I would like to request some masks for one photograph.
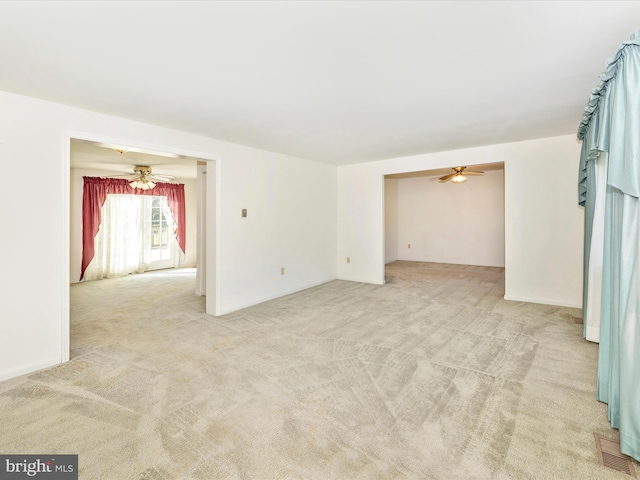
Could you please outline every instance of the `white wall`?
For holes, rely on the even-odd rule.
[[[336,278],[336,196],[336,166],[253,150],[255,156],[241,155],[246,148],[238,146],[226,154],[234,157],[222,171],[221,226],[224,230],[220,267],[222,271],[220,296],[224,303],[222,314]],[[245,219],[241,216],[242,208],[249,212]],[[280,275],[281,266],[285,268],[285,276]]]
[[[385,213],[385,263],[389,263],[398,260],[398,235],[399,233],[398,218],[399,213],[398,208],[398,179],[385,179],[384,183],[385,195],[385,205],[384,209]]]
[[[468,176],[467,182],[460,184],[435,182],[426,177],[398,179],[398,258],[402,260],[503,267],[505,254],[504,245],[504,172],[500,170],[486,171],[485,176]]]
[[[83,188],[83,176],[92,176],[105,177],[114,175],[112,171],[99,170],[93,169],[70,168],[70,280],[71,284],[79,282],[82,258],[82,210]],[[197,220],[196,215],[197,205],[196,184],[195,179],[176,179],[176,182],[185,184],[186,241],[186,253],[180,261],[180,266],[187,267],[195,266],[196,258]]]
[[[577,178],[580,147],[574,135],[556,137],[483,147],[343,166],[338,168],[338,259],[351,256],[351,263],[338,262],[338,277],[343,279],[383,284],[385,264],[383,212],[384,208],[383,175],[457,166],[499,162],[505,162],[505,259],[506,297],[513,299],[526,299],[543,303],[581,306],[582,272],[582,243],[583,211],[577,204]]]
[[[510,158],[505,169],[505,217],[508,223],[505,236],[506,248],[506,299],[570,306],[581,308],[582,294],[584,209],[577,206],[577,193],[578,163],[580,146],[572,135],[564,141],[562,136],[543,143],[530,143],[529,148],[521,149],[511,146],[503,154]]]
[[[209,282],[209,275],[216,265],[207,264],[207,284],[216,290],[218,312],[222,313],[336,278],[336,167],[219,141],[209,138],[0,91],[0,156],[4,178],[17,179],[29,174],[30,184],[27,191],[19,182],[5,182],[1,191],[0,214],[6,233],[0,237],[0,245],[7,254],[0,273],[2,292],[0,331],[0,380],[58,363],[64,359],[68,351],[63,345],[69,339],[65,328],[68,312],[69,254],[69,136],[216,160],[217,175],[212,175],[214,207],[207,215],[217,221],[216,237],[210,240],[217,250],[217,281]],[[249,218],[240,218],[240,208],[249,208]],[[280,266],[286,266],[286,276],[280,276]]]

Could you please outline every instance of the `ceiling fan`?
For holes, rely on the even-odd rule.
[[[133,168],[133,173],[117,176],[115,177],[125,177],[132,181],[128,184],[133,188],[139,188],[145,190],[153,189],[156,185],[157,182],[170,182],[175,180],[175,177],[168,175],[153,174],[151,166],[144,166],[140,165]]]
[[[481,171],[465,170],[467,166],[460,166],[458,167],[453,167],[454,173],[449,174],[439,177],[435,177],[429,180],[432,181],[439,181],[440,183],[444,183],[450,180],[454,183],[458,184],[463,183],[467,181],[466,175],[477,175],[481,176],[485,173]]]

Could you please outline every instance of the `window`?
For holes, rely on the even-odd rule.
[[[153,197],[151,221],[152,221],[151,240],[151,247],[152,251],[151,258],[152,261],[165,260],[171,258],[171,243],[173,240],[173,221],[170,215],[169,209],[167,204],[166,197]]]
[[[175,267],[177,262],[178,254],[177,243],[174,235],[175,227],[167,201],[167,197],[116,194],[107,196],[102,212],[102,223],[94,241],[95,255],[85,273],[84,280],[92,280],[102,278],[109,278],[147,271]]]

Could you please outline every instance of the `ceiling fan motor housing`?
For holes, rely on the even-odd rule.
[[[144,175],[150,174],[152,170],[151,167],[147,166],[135,166],[134,168],[134,172],[139,174]]]

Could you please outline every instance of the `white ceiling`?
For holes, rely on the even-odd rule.
[[[453,168],[440,168],[442,169],[437,169],[422,171],[411,172],[396,174],[385,175],[385,178],[390,179],[404,179],[422,177],[436,177],[454,173]],[[504,170],[504,163],[491,163],[487,164],[480,164],[469,166],[467,170],[474,171],[480,171],[485,172],[489,171]]]
[[[56,101],[251,146],[336,164],[341,164],[575,133],[588,97],[608,59],[640,24],[640,2],[504,2],[369,2],[155,2],[4,2],[0,2],[0,89]]]
[[[71,139],[70,164],[71,168],[98,170],[105,172],[102,176],[116,176],[128,174],[133,174],[135,165],[143,165],[152,167],[152,173],[173,176],[177,180],[197,177],[197,159],[189,157],[170,155],[157,155],[130,150],[120,153],[109,146],[81,140]]]

